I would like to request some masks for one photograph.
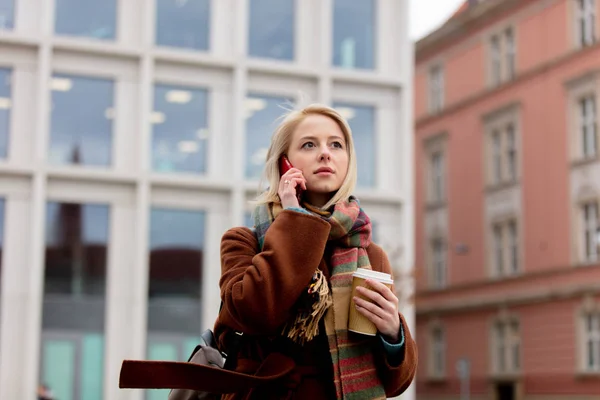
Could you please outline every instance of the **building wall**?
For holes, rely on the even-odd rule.
[[[480,10],[491,9],[502,2],[488,1],[473,10],[481,22],[474,22],[459,15],[439,30],[439,44],[435,44],[436,33],[417,44],[415,79],[415,177],[417,296],[417,330],[421,360],[417,391],[420,399],[458,399],[461,390],[455,363],[464,356],[471,361],[471,391],[473,398],[494,399],[491,384],[500,379],[492,372],[490,321],[503,315],[514,315],[520,321],[521,371],[506,379],[518,382],[519,399],[584,399],[598,392],[597,373],[587,380],[581,372],[582,343],[578,333],[582,326],[580,308],[598,293],[597,281],[600,271],[598,262],[582,263],[578,252],[581,233],[577,198],[583,198],[585,189],[592,199],[598,197],[597,155],[587,163],[573,161],[574,138],[578,133],[573,127],[573,107],[579,88],[586,85],[598,96],[597,72],[600,67],[600,47],[596,44],[580,50],[575,44],[573,15],[575,2],[564,0],[506,2],[489,16]],[[507,114],[517,124],[517,179],[504,185],[490,185],[490,126]],[[519,270],[514,276],[494,276],[491,223],[507,216],[516,216],[518,228]],[[493,86],[489,80],[490,37],[512,25],[516,50],[514,79]],[[445,199],[441,205],[427,205],[430,142],[437,137],[444,137]],[[430,235],[437,230],[445,239],[447,284],[441,288],[432,287]],[[430,377],[431,326],[444,327],[446,344],[445,377]],[[429,74],[433,65],[442,65],[444,72],[444,105],[441,111],[432,114],[429,109]],[[443,35],[451,36],[451,25],[459,32],[454,40],[444,40]]]
[[[155,45],[157,13],[154,0],[116,1],[115,39],[100,40],[82,36],[55,34],[56,0],[14,0],[14,19],[0,31],[0,68],[11,71],[7,155],[0,165],[0,195],[4,200],[0,310],[0,398],[20,398],[34,392],[47,369],[42,364],[45,279],[48,202],[99,204],[108,208],[104,316],[102,365],[92,372],[101,382],[81,393],[72,392],[72,387],[85,388],[85,379],[54,390],[61,399],[145,399],[143,392],[118,390],[118,375],[122,359],[148,359],[148,299],[152,215],[157,208],[203,215],[201,247],[201,318],[196,332],[212,326],[219,306],[219,244],[221,236],[229,227],[245,225],[251,208],[246,202],[255,196],[258,180],[246,177],[247,149],[252,144],[246,133],[250,95],[289,97],[299,105],[315,102],[373,108],[372,132],[363,132],[373,138],[372,182],[355,191],[374,222],[376,239],[388,250],[398,278],[410,275],[413,263],[413,200],[412,73],[412,45],[408,40],[407,4],[388,0],[371,2],[373,9],[374,67],[364,69],[332,65],[335,0],[294,2],[294,59],[288,61],[248,56],[250,1],[210,0],[208,51],[197,51]],[[113,106],[106,118],[112,119],[110,165],[97,167],[52,163],[51,121],[56,103],[51,96],[55,73],[109,80],[113,83]],[[157,172],[151,149],[155,116],[155,83],[188,89],[208,90],[205,171],[201,173]],[[411,292],[411,281],[397,282],[405,297]],[[412,306],[404,301],[402,310],[413,323]],[[415,398],[411,387],[403,398]],[[273,123],[264,134],[269,138]],[[353,2],[339,3],[349,8]]]

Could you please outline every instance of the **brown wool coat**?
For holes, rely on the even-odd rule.
[[[247,338],[239,353],[237,371],[252,373],[268,353],[274,351],[281,352],[293,358],[296,363],[299,374],[284,385],[271,386],[265,391],[255,390],[249,393],[226,395],[224,399],[234,400],[247,398],[266,399],[281,399],[285,398],[318,400],[335,399],[332,369],[327,340],[322,323],[319,337],[301,347],[292,343],[278,334],[284,324],[291,316],[291,311],[296,301],[308,285],[317,266],[329,277],[328,261],[332,250],[326,245],[331,225],[317,217],[288,210],[280,213],[267,232],[262,253],[258,249],[258,243],[253,232],[246,228],[233,228],[226,232],[221,241],[222,274],[220,283],[223,306],[215,325],[215,331],[221,348],[227,348],[226,333],[233,329],[244,332]],[[405,334],[405,352],[403,362],[398,366],[390,366],[378,338],[373,338],[373,345],[378,371],[388,397],[397,396],[409,386],[415,374],[417,362],[417,349],[405,321],[401,318]],[[377,271],[390,273],[391,269],[387,256],[379,246],[371,244],[367,249],[372,268]],[[259,338],[251,337],[259,334]]]

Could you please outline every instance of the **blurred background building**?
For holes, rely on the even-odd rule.
[[[416,141],[416,196],[417,334],[420,353],[417,394],[420,400],[461,399],[461,388],[470,387],[471,399],[515,400],[540,399],[596,400],[600,392],[600,159],[599,139],[600,47],[598,43],[600,7],[598,0],[468,0],[448,22],[416,44],[415,97]]]
[[[0,274],[0,399],[31,399],[40,383],[46,383],[58,400],[166,399],[166,392],[119,391],[118,375],[122,358],[185,360],[202,329],[212,327],[219,305],[220,237],[231,226],[252,224],[247,200],[254,197],[270,136],[284,108],[318,102],[332,105],[345,115],[354,131],[359,163],[359,187],[356,192],[375,223],[375,239],[389,251],[398,276],[408,275],[413,264],[413,119],[412,98],[413,47],[408,38],[407,2],[387,0],[0,0],[0,242],[2,252]],[[412,307],[402,309],[412,323]],[[403,398],[414,399],[411,389]]]

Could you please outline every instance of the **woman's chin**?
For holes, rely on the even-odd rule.
[[[340,188],[335,186],[337,185],[327,184],[318,184],[320,185],[315,185],[311,187],[309,185],[308,190],[308,191],[318,195],[332,195]]]

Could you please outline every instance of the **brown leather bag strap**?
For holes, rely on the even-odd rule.
[[[284,378],[294,370],[295,364],[292,359],[279,353],[272,353],[264,360],[255,373],[251,375],[204,365],[182,362],[124,360],[121,369],[119,383],[119,388],[140,389],[186,389],[221,394],[242,392]]]

